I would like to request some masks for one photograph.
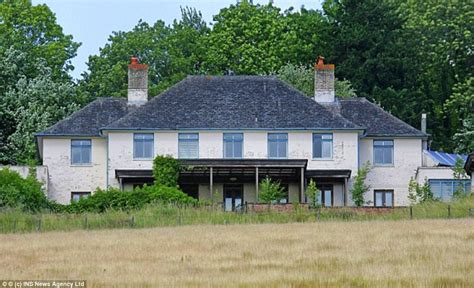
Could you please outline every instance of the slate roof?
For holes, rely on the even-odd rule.
[[[97,99],[73,114],[42,132],[35,136],[61,135],[86,136],[100,136],[101,130],[123,130],[158,129],[168,130],[205,129],[209,130],[244,129],[266,130],[279,129],[292,129],[365,130],[367,136],[407,137],[426,137],[429,136],[388,113],[376,105],[363,98],[342,99],[335,105],[322,105],[273,76],[188,76],[188,77],[152,99],[141,107],[131,108],[127,104],[127,99],[111,97]]]
[[[360,129],[364,127],[359,127],[338,114],[330,112],[310,98],[273,76],[188,76],[188,77],[119,120],[107,126],[103,130],[124,129]]]
[[[428,137],[429,135],[413,127],[387,112],[375,104],[364,98],[352,98],[350,99],[346,99],[340,100],[340,114],[345,118],[357,125],[366,127],[366,136],[379,136],[420,137]]]
[[[100,128],[101,128],[117,120],[127,114],[130,110],[127,106],[127,99],[114,97],[101,97],[88,104],[80,110],[74,113],[50,127],[44,131],[36,134],[36,136],[61,135],[86,136],[100,136]]]

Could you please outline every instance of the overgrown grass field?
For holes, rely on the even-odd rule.
[[[287,213],[270,211],[262,212],[234,213],[224,212],[220,206],[203,206],[199,207],[187,206],[178,206],[170,204],[155,204],[149,205],[142,209],[129,211],[113,210],[102,213],[82,213],[78,214],[64,213],[27,213],[16,210],[7,210],[0,213],[0,233],[15,233],[51,231],[59,230],[64,231],[83,229],[140,228],[204,224],[243,224],[303,222],[307,223],[329,221],[395,220],[420,219],[440,219],[474,217],[474,197],[449,203],[437,202],[425,203],[414,206],[410,214],[410,208],[401,208],[367,211],[348,208],[307,209],[303,207],[298,207]]]
[[[350,287],[472,287],[474,283],[474,219],[436,220],[367,221],[240,225],[193,225],[144,229],[125,229],[17,234],[0,234],[0,274],[2,279],[86,279],[89,287],[116,286],[139,287],[168,287],[172,286],[185,287]]]

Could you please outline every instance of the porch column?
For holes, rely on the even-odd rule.
[[[120,191],[124,192],[122,191],[124,191],[123,185],[123,181],[121,180],[123,180],[120,176],[119,181]]]
[[[302,167],[301,169],[300,186],[300,203],[304,203],[304,198],[305,200],[304,193],[305,193],[304,188],[304,169],[306,169]]]
[[[259,197],[258,199],[259,195],[259,169],[257,166],[255,169],[256,176],[255,177],[255,185],[256,197],[256,201],[254,202],[258,203],[259,201]]]
[[[210,186],[210,198],[213,202],[213,168],[211,165],[210,170],[210,180],[209,178],[210,183],[209,188]]]
[[[348,182],[347,178],[344,178],[344,206],[347,206],[348,188]]]

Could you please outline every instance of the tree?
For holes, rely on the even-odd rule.
[[[3,144],[0,149],[0,162],[18,164],[23,164],[34,163],[36,159],[36,149],[33,134],[43,130],[78,109],[78,99],[75,88],[70,82],[58,82],[54,80],[51,69],[45,66],[43,62],[36,62],[36,68],[40,73],[34,78],[29,78],[24,75],[20,75],[20,79],[14,85],[9,87],[0,100],[0,119],[9,125],[7,131],[2,140]],[[9,55],[6,59],[25,59],[25,53],[20,52],[13,50],[9,50]],[[0,61],[0,68],[11,64],[11,62]]]
[[[309,201],[310,207],[315,208],[319,207],[321,204],[317,202],[317,198],[318,199],[321,192],[318,188],[317,189],[316,182],[311,179],[310,180],[307,187],[305,191],[305,195],[308,197]]]
[[[44,59],[44,65],[51,68],[53,79],[62,78],[68,78],[67,72],[75,68],[71,65],[71,59],[75,56],[80,43],[73,42],[71,35],[65,35],[62,30],[61,26],[56,23],[56,17],[46,4],[32,6],[31,0],[5,0],[0,2],[0,54],[11,48],[18,51],[27,52],[28,56],[28,60],[24,68],[26,77],[33,77],[37,75],[38,71],[35,66],[36,59]]]
[[[454,120],[457,121],[457,126],[459,127],[453,137],[453,142],[456,143],[455,150],[458,153],[469,153],[474,151],[474,81],[474,77],[465,78],[465,81],[461,83],[457,83],[453,88],[453,92],[444,105],[445,112]]]
[[[357,207],[361,207],[365,202],[364,194],[370,189],[370,186],[366,185],[365,182],[368,172],[369,174],[370,168],[370,164],[368,161],[363,167],[358,169],[357,175],[354,178],[354,182],[353,186],[351,190],[352,200]]]
[[[90,99],[106,96],[124,97],[127,93],[127,66],[132,55],[137,56],[141,62],[149,65],[149,94],[154,96],[183,79],[186,75],[199,73],[205,52],[201,39],[209,30],[202,18],[201,13],[191,8],[181,8],[182,17],[180,21],[175,20],[172,26],[167,26],[161,19],[152,25],[140,20],[136,26],[130,31],[113,32],[105,46],[100,49],[100,53],[89,57],[88,65],[89,71],[83,74],[84,78],[80,83],[81,90],[88,94]]]
[[[0,163],[24,163],[34,159],[34,144],[32,140],[32,134],[59,120],[75,109],[70,103],[75,102],[80,102],[81,98],[73,92],[74,86],[67,73],[72,70],[71,58],[75,56],[80,44],[73,41],[71,35],[65,35],[57,23],[54,15],[46,5],[33,5],[27,0],[8,0],[0,2]]]
[[[213,73],[226,74],[231,71],[237,74],[246,74],[250,75],[267,74],[276,71],[286,62],[291,59],[292,52],[298,42],[296,32],[290,30],[279,8],[274,6],[270,3],[266,5],[254,5],[245,0],[227,8],[223,8],[214,18],[214,25],[212,31],[205,40],[207,51],[206,60],[204,64],[206,71]]]
[[[260,182],[259,199],[259,200],[264,202],[265,203],[271,204],[271,203],[279,200],[285,197],[284,194],[284,189],[280,184],[278,181],[274,181],[269,177],[268,176]]]
[[[453,178],[457,180],[459,180],[469,179],[469,177],[466,173],[464,169],[464,160],[461,158],[457,158],[455,164],[453,168]],[[468,195],[465,191],[463,185],[460,180],[456,184],[455,191],[453,191],[453,194],[454,198],[459,199],[464,197]]]
[[[421,185],[412,177],[411,176],[408,186],[408,200],[409,198],[411,204],[413,205],[417,203],[422,203],[432,201],[436,200],[435,199],[434,195],[432,192],[429,184],[427,180],[426,178],[424,182],[424,183],[425,184]]]
[[[452,150],[457,148],[451,140],[453,135],[460,132],[463,124],[457,113],[450,109],[443,109],[444,104],[454,91],[456,86],[466,82],[468,78],[473,77],[472,70],[474,63],[472,51],[474,44],[474,16],[472,12],[472,3],[468,1],[443,1],[429,0],[425,1],[403,0],[398,11],[407,18],[404,27],[406,34],[413,39],[412,43],[414,48],[412,58],[419,61],[414,64],[419,68],[416,79],[416,89],[422,92],[426,110],[432,120],[429,124],[434,141],[433,148],[437,149]],[[421,100],[418,98],[414,98],[410,101]]]
[[[314,97],[314,69],[310,66],[298,65],[287,63],[278,70],[277,75],[280,79],[286,82],[305,94],[310,97]],[[350,81],[346,80],[341,80],[335,79],[335,92],[337,97],[346,98],[357,97],[355,89],[351,85]]]

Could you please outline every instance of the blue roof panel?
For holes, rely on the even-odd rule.
[[[468,155],[460,154],[456,154],[448,153],[437,151],[427,150],[428,155],[434,159],[440,166],[447,166],[454,167],[457,159],[459,158],[463,160],[463,164],[466,160]]]

